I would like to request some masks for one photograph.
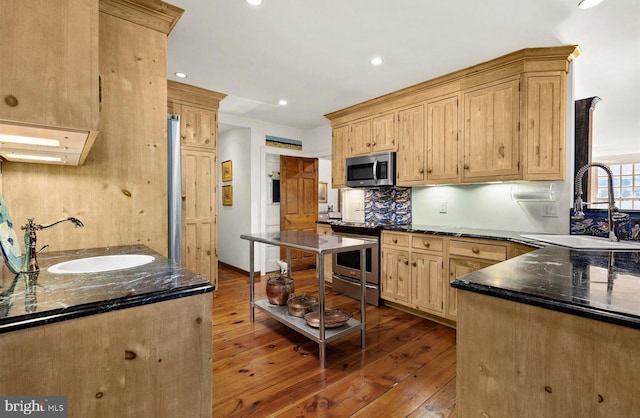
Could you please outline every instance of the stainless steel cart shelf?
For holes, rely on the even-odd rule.
[[[265,233],[240,235],[240,237],[249,241],[250,245],[250,310],[251,322],[255,321],[255,307],[259,309],[288,327],[311,339],[319,344],[319,352],[320,366],[325,369],[325,362],[326,344],[338,338],[360,330],[361,334],[361,347],[365,347],[366,316],[365,285],[366,269],[365,271],[366,249],[373,248],[377,245],[376,241],[335,236],[312,234],[295,231],[278,231]],[[299,318],[289,315],[286,306],[271,305],[266,299],[255,301],[254,277],[255,273],[254,264],[255,242],[266,244],[287,247],[287,264],[291,266],[291,248],[312,252],[318,254],[318,284],[320,319],[319,329],[308,326],[303,318]],[[355,250],[360,250],[361,270],[361,296],[360,321],[350,318],[348,322],[341,327],[325,329],[324,254],[332,254]]]

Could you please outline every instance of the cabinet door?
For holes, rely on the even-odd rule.
[[[217,127],[216,113],[212,111],[186,105],[181,105],[181,131],[182,145],[191,146],[212,150],[216,150],[216,145],[217,137],[215,132]]]
[[[458,132],[458,121],[459,117],[458,106],[458,95],[430,102],[426,103],[427,174],[427,179],[430,182],[454,181],[459,179],[458,160],[459,151]]]
[[[383,299],[405,303],[409,303],[410,272],[409,255],[408,251],[404,251],[391,248],[383,248],[382,255],[382,266],[381,289],[381,294]]]
[[[425,177],[425,141],[424,106],[420,105],[411,108],[402,110],[398,112],[398,150],[396,166],[398,185],[408,185],[424,183]]]
[[[524,174],[524,180],[564,180],[565,172],[565,98],[564,77],[560,73],[555,75],[533,76],[526,76],[526,126],[525,130],[526,146]]]
[[[457,289],[450,287],[449,283],[453,281],[457,278],[489,266],[495,264],[495,262],[458,258],[449,258],[449,279],[447,285],[448,288],[447,297],[446,319],[456,320],[457,316]]]
[[[97,1],[71,0],[43,1],[1,0],[0,5],[0,57],[2,63],[0,73],[0,119],[50,126],[96,131],[98,127],[99,114],[98,77],[98,22],[99,10]]]
[[[443,257],[431,255],[415,252],[411,252],[411,302],[417,309],[426,310],[438,314],[443,314]]]
[[[372,146],[372,152],[396,151],[395,130],[395,112],[383,115],[372,118],[373,139]]]
[[[350,123],[350,132],[349,141],[350,147],[349,152],[349,156],[364,155],[371,153],[373,139],[372,138],[372,123],[370,118]]]
[[[184,267],[215,283],[217,274],[217,257],[215,219],[216,195],[216,154],[212,152],[184,149],[181,153],[182,177],[182,188],[183,200],[182,204],[183,220],[183,245],[182,254]]]
[[[334,127],[332,134],[332,188],[340,188],[345,187],[346,179],[346,171],[345,167],[348,143],[349,131],[349,125],[342,125],[344,126]]]
[[[485,181],[518,179],[520,171],[519,160],[519,80],[515,79],[483,88],[466,92],[464,96],[464,149],[463,180],[472,181]]]

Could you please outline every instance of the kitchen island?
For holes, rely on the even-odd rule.
[[[582,251],[549,246],[480,270],[455,280],[451,285],[458,289],[457,356],[457,403],[459,416],[514,417],[635,417],[640,409],[640,381],[637,377],[640,365],[640,252],[626,251]]]
[[[0,279],[0,394],[16,396],[67,396],[69,417],[151,416],[158,417],[191,416],[211,416],[211,349],[212,339],[211,316],[213,288],[209,282],[144,246],[133,245],[72,251],[46,252],[39,255],[40,271],[38,275],[25,274],[13,275],[4,265]],[[51,274],[46,268],[66,260],[115,254],[143,254],[155,257],[152,263],[127,269],[84,274]]]

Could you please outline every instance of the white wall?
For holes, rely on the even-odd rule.
[[[252,215],[252,207],[250,198],[251,190],[251,137],[251,130],[237,127],[220,134],[218,143],[218,258],[220,262],[248,270],[248,251],[249,245],[247,241],[240,239],[240,235],[249,232],[248,226]],[[223,206],[221,197],[223,185],[233,185],[233,206]],[[233,177],[231,182],[222,182],[221,171],[221,162],[231,160]]]
[[[330,126],[328,137],[326,133],[326,127],[317,128],[312,130],[304,130],[291,127],[219,112],[219,125],[248,128],[250,140],[250,149],[246,150],[245,157],[250,155],[250,163],[248,169],[242,174],[250,184],[250,189],[244,190],[246,203],[250,207],[249,218],[236,218],[232,221],[241,224],[238,228],[242,232],[230,231],[234,236],[219,233],[219,254],[223,246],[231,247],[228,251],[235,251],[235,263],[228,263],[243,270],[249,271],[249,245],[247,241],[237,238],[238,242],[236,246],[236,238],[241,234],[250,233],[258,233],[267,231],[267,207],[270,183],[267,176],[267,155],[285,155],[305,157],[318,157],[318,153],[325,153],[327,148],[330,150]],[[267,147],[264,140],[267,135],[299,140],[303,143],[301,151],[274,147]],[[267,246],[263,244],[256,244],[254,261],[256,272],[266,273]],[[234,184],[237,175],[234,161]],[[235,184],[234,186],[234,207],[236,197]],[[329,145],[321,143],[327,140]],[[219,157],[220,162],[224,160]]]
[[[327,203],[319,203],[319,212],[327,212],[328,205],[333,207],[333,211],[338,211],[338,189],[331,189],[331,180],[332,174],[331,170],[332,160],[320,158],[319,161],[319,175],[318,173],[319,182],[323,182],[327,183]]]

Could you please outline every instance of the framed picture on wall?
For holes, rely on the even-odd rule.
[[[222,179],[223,183],[224,182],[232,181],[232,160],[228,160],[221,163]]]
[[[318,185],[319,189],[318,190],[318,202],[321,203],[327,203],[327,189],[328,183],[324,182],[319,182]]]
[[[224,185],[226,186],[222,186],[222,205],[225,206],[232,206],[233,202],[233,195],[232,186],[230,185]]]

